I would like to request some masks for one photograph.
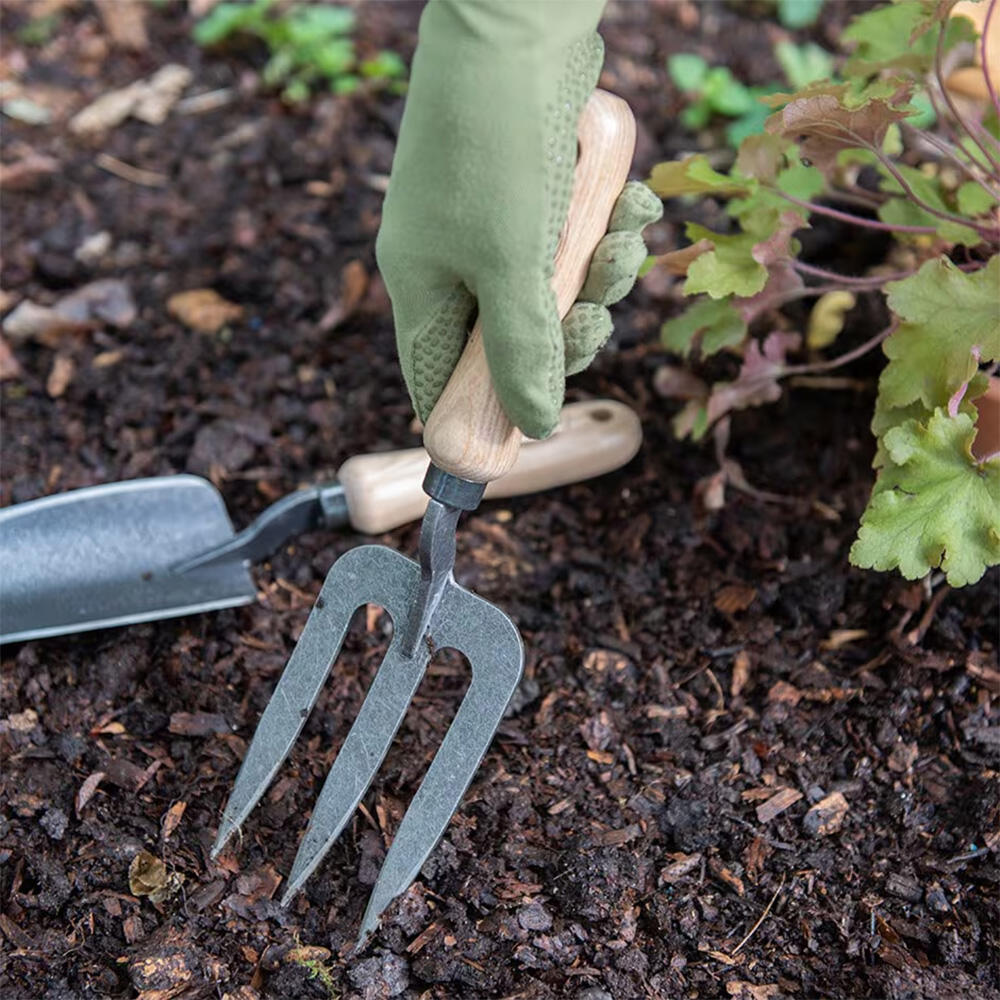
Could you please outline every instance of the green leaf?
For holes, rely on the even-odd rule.
[[[949,584],[958,587],[979,581],[987,567],[1000,562],[1000,458],[980,463],[972,456],[971,445],[976,433],[972,418],[966,412],[950,417],[939,407],[925,424],[912,419],[886,433],[885,442],[890,461],[881,472],[850,553],[850,561],[856,566],[884,571],[898,569],[906,579],[918,579],[937,566],[943,567]]]
[[[814,167],[797,161],[779,173],[776,179],[777,187],[782,191],[801,200],[809,201],[824,191],[826,187],[826,181],[821,171]]]
[[[709,70],[700,89],[703,98],[713,111],[726,116],[735,117],[745,114],[754,107],[754,98],[748,88],[734,77],[728,67],[716,67]]]
[[[998,203],[996,199],[978,183],[974,181],[968,181],[960,186],[956,193],[958,207],[961,213],[973,217],[981,216],[990,212]]]
[[[785,39],[775,45],[775,55],[790,85],[797,90],[803,88],[814,81],[827,80],[833,76],[834,68],[834,56],[813,42],[798,45]]]
[[[906,321],[923,324],[939,338],[960,336],[980,346],[984,360],[995,360],[1000,354],[1000,311],[998,307],[997,290],[1000,286],[1000,255],[994,255],[983,268],[971,273],[964,272],[944,256],[924,263],[916,275],[886,285],[888,306]]]
[[[952,243],[974,246],[981,242],[981,238],[974,229],[945,219],[926,211],[906,194],[897,180],[883,169],[882,189],[901,196],[887,201],[881,206],[878,214],[882,221],[892,225],[913,225],[934,227],[942,238]],[[940,181],[937,177],[927,177],[919,169],[897,162],[894,167],[904,179],[916,198],[931,208],[944,212],[951,212],[950,206],[945,202]]]
[[[795,29],[809,26],[815,23],[823,6],[823,0],[777,0],[778,19],[783,26],[790,29]]]
[[[685,295],[705,293],[718,300],[731,295],[750,297],[761,291],[766,283],[768,274],[767,269],[752,256],[754,247],[761,239],[754,234],[746,232],[732,235],[718,234],[700,225],[689,223],[686,228],[686,234],[693,243],[702,238],[712,242],[714,249],[701,255],[690,264],[684,288]]]
[[[661,338],[665,347],[684,356],[691,351],[696,339],[700,337],[700,351],[703,356],[710,356],[725,347],[738,345],[746,337],[747,325],[729,300],[707,299],[698,300],[679,316],[667,321],[661,329]]]
[[[355,14],[348,8],[320,4],[296,8],[293,13],[287,18],[291,39],[295,43],[321,42],[334,37],[350,33],[355,25]]]
[[[350,71],[355,66],[355,54],[353,40],[341,38],[335,38],[318,45],[310,54],[310,62],[325,78],[332,80]]]
[[[362,76],[377,79],[400,79],[406,77],[406,64],[399,54],[390,50],[382,50],[375,58],[363,61],[359,68]]]
[[[997,290],[1000,279],[1000,256],[995,256],[985,268],[971,274],[963,273],[945,257],[926,262],[915,276],[886,285],[888,306],[904,321],[882,345],[889,362],[880,376],[878,404],[883,411],[907,406],[918,401],[928,410],[948,405],[960,388],[972,378],[981,362],[1000,358],[1000,309],[997,302]]]
[[[843,40],[857,43],[853,57],[844,68],[846,75],[871,75],[889,69],[923,73],[931,68],[939,34],[944,20],[945,40],[943,45],[945,53],[961,41],[971,41],[976,35],[970,21],[963,18],[947,18],[947,7],[934,3],[925,3],[920,0],[905,0],[884,5],[855,17],[842,34]]]
[[[734,148],[738,148],[747,137],[762,133],[767,119],[770,113],[768,108],[762,104],[756,102],[749,111],[727,126],[725,131],[728,144]]]
[[[240,31],[245,31],[258,26],[262,23],[272,0],[259,0],[255,3],[235,2],[222,2],[213,7],[209,14],[195,25],[192,33],[194,39],[199,45],[206,46],[216,45],[230,36]]]
[[[669,75],[676,86],[683,92],[696,92],[701,88],[710,67],[704,58],[694,53],[678,53],[669,57],[667,64]]]
[[[678,161],[670,161],[655,165],[647,182],[655,193],[664,198],[677,197],[682,195],[712,193],[722,195],[750,193],[755,185],[742,179],[735,179],[715,171],[703,155],[699,154]]]

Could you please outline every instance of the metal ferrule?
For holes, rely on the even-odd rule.
[[[432,498],[450,507],[468,511],[478,508],[487,484],[469,481],[445,472],[431,462],[423,482],[423,489]]]

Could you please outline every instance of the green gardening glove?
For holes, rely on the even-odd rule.
[[[392,301],[402,371],[419,417],[426,421],[458,360],[477,308],[482,320],[485,351],[496,392],[511,421],[531,437],[544,438],[555,428],[563,400],[565,376],[585,368],[612,331],[608,306],[629,292],[646,252],[639,230],[662,214],[661,202],[642,184],[627,184],[612,217],[609,233],[598,247],[580,300],[560,323],[551,286],[554,254],[571,198],[579,112],[597,83],[604,47],[595,30],[605,0],[429,0],[421,19],[419,40],[377,246],[378,262]]]

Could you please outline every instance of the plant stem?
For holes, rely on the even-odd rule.
[[[901,123],[922,140],[935,147],[947,160],[949,164],[959,169],[971,180],[976,183],[995,199],[1000,202],[1000,190],[992,185],[990,179],[983,176],[978,172],[979,168],[975,161],[962,159],[961,154],[967,157],[968,154],[930,132]],[[945,123],[944,118],[939,119]]]
[[[828,371],[848,363],[862,356],[883,342],[898,326],[899,318],[893,318],[892,322],[884,329],[857,347],[831,360],[785,367],[781,373],[782,377],[793,374],[798,375]]]
[[[889,232],[901,232],[915,234],[935,235],[937,231],[935,227],[890,224],[868,219],[812,202],[802,200],[786,193],[777,188],[768,188],[791,203],[815,213],[828,216],[849,224],[880,231]]]
[[[935,54],[935,75],[941,94],[956,122],[968,135],[992,167],[993,171],[1000,174],[1000,164],[981,139],[980,135],[984,136],[993,143],[998,144],[978,122],[965,120],[950,95],[944,81],[942,65],[943,45],[946,32],[946,26],[942,26],[938,36]]]
[[[836,272],[797,260],[792,260],[792,265],[796,270],[804,274],[830,281],[857,287],[878,287],[890,281],[901,280],[911,276],[917,272],[913,270],[878,276],[871,276],[867,277],[842,275]]]
[[[870,144],[866,147],[876,156],[882,165],[898,183],[907,197],[923,211],[938,218],[972,229],[985,240],[997,240],[997,231],[995,227],[982,226],[962,216],[935,208],[919,197],[902,174],[885,154],[875,146]]]
[[[988,59],[987,42],[991,20],[996,10],[998,0],[990,0],[987,10],[980,39],[980,59],[983,73],[989,95],[996,113],[1000,116],[1000,100],[991,78],[990,67]]]

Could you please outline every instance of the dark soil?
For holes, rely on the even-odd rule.
[[[385,622],[374,614],[352,634],[296,749],[234,848],[213,863],[207,852],[246,745],[331,562],[362,539],[351,534],[309,536],[256,570],[261,599],[246,609],[11,647],[3,652],[0,995],[6,998],[384,997],[473,998],[873,997],[1000,997],[997,575],[945,597],[916,643],[907,637],[929,610],[922,588],[849,568],[846,556],[871,482],[869,421],[877,362],[853,370],[859,390],[793,389],[782,403],[735,418],[730,451],[755,486],[792,499],[771,503],[732,491],[723,510],[707,515],[692,501],[694,484],[717,468],[711,451],[673,440],[670,408],[651,391],[660,322],[677,308],[678,292],[648,283],[616,310],[617,341],[570,388],[570,397],[614,396],[641,413],[646,445],[625,471],[540,496],[486,505],[459,530],[458,577],[517,621],[528,653],[525,684],[443,841],[362,954],[349,953],[386,845],[465,690],[462,664],[440,656],[360,813],[288,911],[276,902],[313,801],[387,643]],[[376,278],[351,311],[346,265],[374,273],[373,244],[402,101],[385,95],[317,99],[295,111],[258,92],[259,53],[204,54],[191,43],[188,15],[172,6],[147,8],[148,49],[114,51],[93,8],[71,5],[42,49],[17,42],[24,5],[6,10],[4,70],[59,109],[51,126],[4,122],[5,162],[44,152],[59,169],[4,197],[4,308],[25,296],[44,303],[99,276],[124,279],[140,307],[131,326],[14,347],[23,374],[5,383],[3,502],[129,477],[196,470],[217,480],[239,525],[281,493],[328,476],[351,454],[418,443],[394,356],[389,306]],[[630,3],[608,12],[606,85],[629,98],[642,125],[636,172],[699,143],[672,122],[680,104],[661,67],[668,52],[695,46],[754,83],[775,76],[763,5]],[[79,140],[65,128],[68,115],[105,91],[148,75],[170,60],[193,68],[192,94],[231,87],[233,99],[214,111],[172,114],[161,127],[130,120],[99,139]],[[166,313],[169,295],[208,286],[245,311],[220,335],[191,332]],[[363,5],[358,45],[412,52],[417,7]],[[128,870],[141,849],[166,863],[148,876],[163,896],[137,895]],[[164,178],[158,187],[132,181],[96,165],[101,152]],[[61,396],[46,388],[57,352],[76,366]],[[812,38],[834,35],[848,5],[830,3]],[[680,207],[650,237],[657,251],[676,242]],[[102,230],[112,239],[97,261],[73,252]],[[409,526],[381,540],[412,554],[418,530]]]

